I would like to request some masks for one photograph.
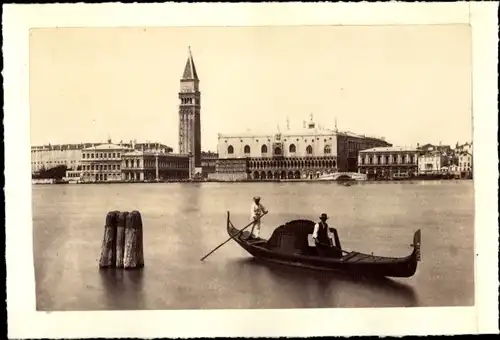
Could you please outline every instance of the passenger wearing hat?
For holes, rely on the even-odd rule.
[[[267,213],[267,211],[261,203],[260,205],[260,197],[257,196],[253,198],[254,201],[251,206],[251,220],[253,220],[254,221],[252,227],[249,238],[253,237],[258,238],[260,234],[261,220],[262,219],[258,219],[263,213]]]
[[[328,225],[325,221],[329,218],[328,217],[325,213],[322,213],[320,217],[320,221],[319,222],[315,224],[314,229],[312,236],[313,240],[316,242],[323,244],[329,245],[333,245],[333,239],[334,235],[331,232]]]

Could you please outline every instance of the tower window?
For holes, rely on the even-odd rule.
[[[251,150],[249,145],[245,145],[244,149],[244,153],[246,154],[250,154]]]
[[[234,149],[232,145],[229,145],[227,151],[228,149],[228,154],[233,154],[234,153]]]

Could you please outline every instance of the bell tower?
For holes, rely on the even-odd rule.
[[[190,47],[189,48],[189,54],[187,59],[182,77],[180,80],[179,105],[179,152],[182,154],[191,154],[192,158],[192,168],[201,168],[201,128],[200,111],[201,105],[200,101],[199,80]]]

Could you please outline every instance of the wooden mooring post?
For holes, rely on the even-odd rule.
[[[112,267],[128,269],[141,268],[144,266],[143,231],[142,217],[139,211],[126,212],[112,211],[107,214],[103,243],[102,241],[101,255],[99,263],[99,268],[107,268]]]
[[[99,264],[100,268],[114,267],[115,263],[116,255],[116,242],[117,222],[117,218],[118,212],[114,211],[109,211],[106,217],[104,235],[101,250],[101,254]]]

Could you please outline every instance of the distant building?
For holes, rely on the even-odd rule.
[[[111,144],[112,143],[90,147],[82,150],[81,167],[81,182],[105,182],[120,181],[122,180],[121,165],[122,156],[124,153],[132,151],[133,149],[123,145]]]
[[[121,160],[121,165],[122,179],[126,181],[159,181],[185,179],[189,177],[189,156],[155,151],[141,151],[135,150],[123,154]]]
[[[359,172],[365,174],[370,178],[385,178],[389,179],[393,177],[406,176],[410,177],[416,175],[418,171],[418,157],[420,152],[417,148],[395,147],[378,147],[360,151],[358,160],[359,166]]]
[[[202,178],[207,178],[209,174],[215,173],[216,171],[216,163],[218,158],[218,154],[216,152],[212,152],[208,151],[209,152],[202,152],[201,154]]]
[[[212,179],[224,181],[229,181],[248,180],[248,160],[243,158],[216,160],[216,172],[209,174],[209,178]]]
[[[150,141],[142,142],[131,141],[127,143],[120,142],[122,143],[119,144],[135,150],[142,151],[157,151],[166,153],[170,153],[173,152],[173,148],[161,143],[157,142],[148,142]]]
[[[94,143],[84,142],[86,143],[74,144],[65,144],[33,146],[31,148],[31,169],[33,173],[53,168],[57,166],[65,165],[69,171],[75,170],[81,170],[82,151],[87,148],[96,147],[107,143]],[[141,142],[139,143],[132,141],[126,143],[121,142],[118,144],[125,148],[141,150],[162,150],[165,152],[173,152],[172,148],[166,145],[156,142]],[[111,140],[108,140],[107,144],[111,144]]]
[[[449,155],[452,153],[452,149],[450,145],[440,145],[442,144],[437,145],[429,144],[429,143],[421,146],[417,145],[418,149],[425,153],[432,153],[439,152],[444,155]]]
[[[472,142],[466,142],[466,143],[459,145],[458,142],[455,148],[455,151],[456,153],[467,152],[472,155],[473,153],[473,147]]]
[[[234,172],[232,177],[244,178],[257,180],[276,179],[310,179],[317,178],[322,174],[340,171],[350,171],[355,172],[357,168],[357,157],[360,150],[378,146],[391,146],[385,140],[334,130],[317,128],[311,116],[311,120],[303,129],[295,130],[278,131],[274,134],[252,133],[218,134],[218,157],[216,168],[216,172],[224,175],[229,178],[230,168]],[[222,175],[217,175],[216,177],[220,179]]]
[[[423,154],[418,157],[418,173],[424,175],[435,174],[439,174],[443,172],[449,172],[449,165],[450,167],[449,156],[445,155],[438,151],[429,153]]]
[[[462,177],[471,178],[473,177],[473,158],[472,154],[467,151],[463,151],[459,153],[458,158],[458,162],[459,171]]]
[[[64,165],[71,170],[78,170],[82,156],[82,150],[89,147],[100,145],[104,143],[82,143],[78,144],[61,144],[53,145],[49,144],[47,145],[31,146],[31,169],[32,173],[53,168],[57,166]]]

